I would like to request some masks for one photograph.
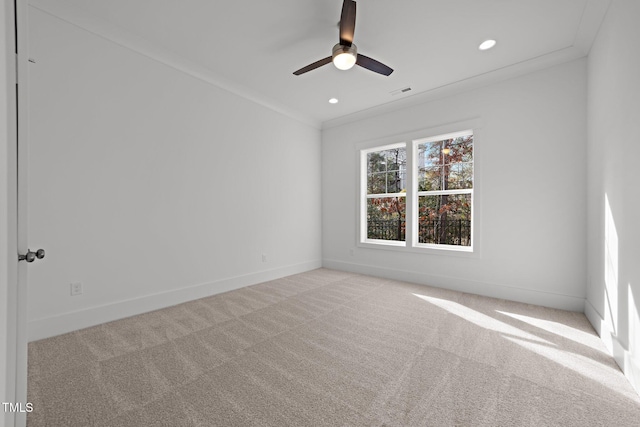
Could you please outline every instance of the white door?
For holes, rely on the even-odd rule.
[[[27,206],[28,130],[27,102],[28,98],[28,67],[27,24],[27,0],[16,0],[17,43],[18,49],[17,61],[18,69],[18,85],[17,98],[18,102],[17,175],[17,251],[22,261],[16,255],[17,269],[17,288],[15,292],[15,340],[16,344],[15,373],[15,401],[26,406],[27,400],[27,296],[28,270],[33,263],[44,256],[43,251],[36,254],[36,250],[29,248],[28,235],[28,210]],[[20,410],[15,413],[15,427],[26,427],[26,411]]]

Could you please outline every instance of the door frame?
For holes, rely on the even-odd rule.
[[[0,13],[1,25],[4,29],[3,42],[0,48],[0,63],[3,68],[0,75],[2,87],[0,91],[4,98],[0,120],[0,129],[5,129],[0,136],[0,150],[3,158],[0,197],[0,216],[2,220],[0,224],[1,262],[0,293],[3,297],[0,301],[0,312],[7,314],[0,321],[0,336],[2,340],[0,347],[2,351],[0,362],[2,383],[0,387],[2,402],[16,402],[16,382],[17,294],[17,220],[17,106],[16,87],[17,77],[16,73],[15,6],[14,0],[3,0]],[[15,414],[3,410],[0,414],[0,426],[15,426]]]

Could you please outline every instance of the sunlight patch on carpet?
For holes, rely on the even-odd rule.
[[[501,333],[553,346],[554,344],[544,339],[507,324],[463,305],[452,301],[427,296],[419,294],[413,293],[413,295],[423,300],[439,307],[451,313],[480,327]]]

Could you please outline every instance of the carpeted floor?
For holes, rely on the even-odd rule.
[[[320,269],[29,344],[29,400],[36,408],[28,416],[28,427],[51,426],[172,426],[617,426],[639,426],[640,400],[600,341],[584,315],[411,284],[324,269]]]

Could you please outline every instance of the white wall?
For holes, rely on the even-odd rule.
[[[312,127],[153,60],[35,9],[30,9],[30,55],[35,62],[30,69],[29,223],[31,248],[47,248],[47,257],[30,270],[29,299],[30,339],[35,339],[321,266],[320,205],[320,131]],[[82,282],[84,291],[82,296],[70,297],[71,282]]]
[[[640,317],[638,309],[640,301],[640,199],[638,186],[640,181],[640,133],[638,129],[640,114],[640,52],[638,45],[640,30],[637,21],[640,16],[640,2],[633,0],[614,0],[611,5],[589,56],[588,67],[588,107],[589,223],[588,285],[586,313],[636,389],[640,391]]]
[[[586,60],[581,59],[489,86],[324,130],[322,150],[323,167],[323,262],[325,266],[401,279],[485,295],[580,311],[584,307],[586,273]],[[358,197],[356,165],[358,155],[356,147],[368,141],[396,142],[406,134],[429,136],[450,128],[452,123],[468,121],[473,118],[483,124],[475,132],[477,224],[476,238],[481,243],[474,257],[408,253],[357,247],[356,216]]]

